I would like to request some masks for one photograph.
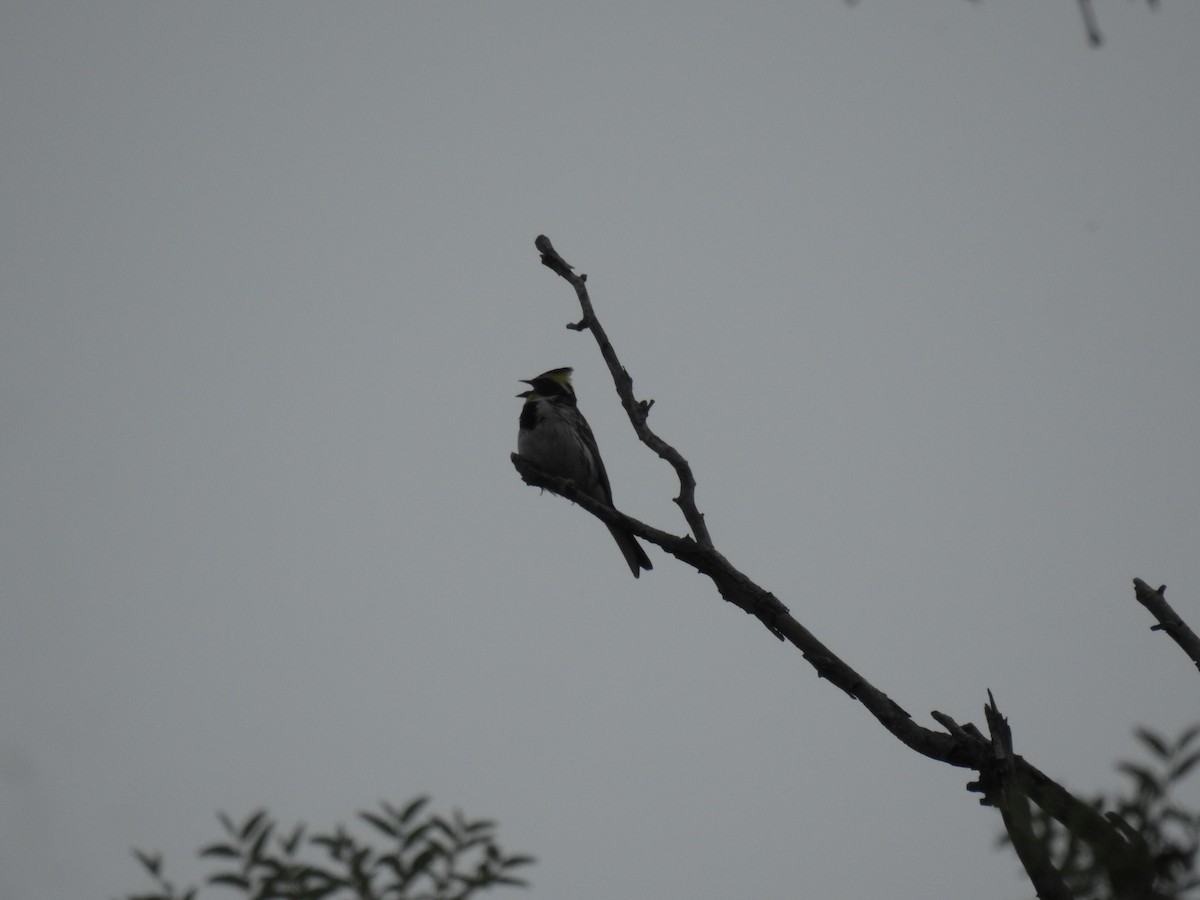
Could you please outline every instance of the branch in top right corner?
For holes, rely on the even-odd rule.
[[[1139,578],[1133,578],[1136,599],[1156,618],[1159,624],[1152,626],[1152,630],[1165,632],[1180,646],[1200,670],[1200,639],[1165,600],[1165,584],[1155,589]]]
[[[1098,23],[1090,0],[1077,0],[1083,20],[1086,33],[1090,46],[1095,47],[1101,46],[1103,42],[1103,37],[1099,29]]]

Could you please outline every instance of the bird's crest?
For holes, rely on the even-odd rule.
[[[543,379],[548,379],[567,386],[571,386],[571,378],[573,371],[573,367],[560,367],[543,373],[530,381],[537,381]]]
[[[570,367],[562,367],[545,372],[533,379],[525,379],[524,383],[529,384],[533,389],[535,396],[525,398],[528,402],[538,399],[546,399],[555,402],[563,402],[574,403],[575,394],[571,382],[571,374],[574,370]]]

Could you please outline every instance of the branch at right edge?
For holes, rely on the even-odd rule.
[[[1077,0],[1083,20],[1087,37],[1090,45],[1094,47],[1100,46],[1103,42],[1103,37],[1099,29],[1098,23],[1090,0]]]
[[[1151,627],[1153,631],[1163,631],[1171,637],[1200,670],[1200,639],[1165,600],[1165,584],[1155,589],[1139,578],[1134,578],[1135,597],[1157,620],[1158,624]]]

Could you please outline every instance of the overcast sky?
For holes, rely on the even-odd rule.
[[[973,776],[917,757],[701,578],[651,547],[655,570],[634,581],[602,525],[564,501],[523,486],[511,466],[522,378],[568,364],[603,451],[618,507],[680,533],[673,473],[632,438],[591,337],[562,327],[579,316],[570,287],[540,265],[532,241],[541,232],[579,269],[657,430],[692,461],[711,534],[731,561],[778,595],[801,622],[928,727],[930,709],[978,723],[990,687],[1028,760],[1082,795],[1115,788],[1137,723],[1171,733],[1197,719],[1196,670],[1133,600],[1132,577],[1170,585],[1168,599],[1200,626],[1200,4],[1096,1],[1107,45],[1089,50],[1074,0],[754,3],[163,3],[6,1],[0,21],[0,898],[106,898],[149,887],[128,850],[161,849],[177,881],[200,877],[194,851],[217,836],[216,810],[239,818],[259,806],[324,828],[378,802],[431,792],[438,807],[498,819],[504,846],[537,855],[529,898],[1016,898],[1030,895],[1014,857],[993,847],[1000,820],[963,789]]]

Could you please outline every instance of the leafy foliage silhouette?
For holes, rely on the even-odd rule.
[[[339,824],[332,832],[308,834],[304,823],[282,831],[265,810],[255,811],[239,824],[223,813],[217,815],[225,834],[223,839],[200,849],[200,858],[218,861],[219,869],[207,877],[207,885],[231,888],[249,900],[465,900],[482,889],[499,886],[527,886],[514,872],[535,861],[528,855],[507,855],[495,840],[495,823],[489,820],[469,820],[456,810],[448,817],[425,812],[430,798],[421,795],[399,809],[383,801],[378,811],[361,811],[358,816],[384,845],[380,849]],[[124,900],[196,900],[198,888],[178,889],[163,875],[161,855],[134,850],[134,855],[157,885],[155,893],[128,895]]]
[[[1200,724],[1195,724],[1183,730],[1173,741],[1145,727],[1135,728],[1134,733],[1149,758],[1147,763],[1121,761],[1115,768],[1131,781],[1127,792],[1115,796],[1097,795],[1089,801],[1093,809],[1109,818],[1131,838],[1146,848],[1153,871],[1154,897],[1169,900],[1193,897],[1200,884],[1195,865],[1200,845],[1200,811],[1188,810],[1173,800],[1170,793],[1200,762]],[[1100,899],[1118,897],[1104,860],[1097,858],[1093,845],[1043,811],[1036,810],[1031,822],[1035,835],[1073,896]],[[1000,835],[999,844],[1011,844],[1008,833]]]

